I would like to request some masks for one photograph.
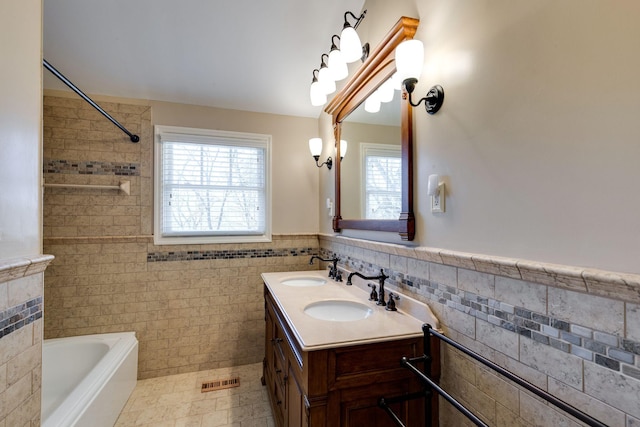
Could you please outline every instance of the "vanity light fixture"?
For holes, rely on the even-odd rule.
[[[317,163],[319,162],[320,154],[322,153],[322,149],[323,143],[321,138],[317,137],[309,139],[309,148],[312,155],[316,162],[316,166],[319,168],[326,164],[328,169],[331,170],[333,162],[332,158],[330,157],[324,162],[321,164]]]
[[[444,101],[444,90],[440,85],[436,85],[431,88],[424,97],[415,103],[412,100],[412,95],[421,73],[424,60],[424,52],[423,43],[419,40],[414,39],[410,40],[406,40],[396,47],[395,54],[395,61],[398,77],[409,96],[409,102],[413,107],[417,107],[423,101],[425,101],[425,108],[428,114],[432,115],[439,111]]]
[[[312,106],[319,106],[324,105],[327,101],[327,97],[316,75],[320,71],[317,69],[313,69],[313,76],[312,83],[310,87],[310,98]]]
[[[360,59],[364,62],[368,57],[370,48],[368,42],[363,46],[356,31],[357,28],[366,15],[366,10],[358,17],[349,11],[345,12],[343,29],[340,36],[334,34],[331,39],[331,46],[329,54],[323,53],[321,56],[321,64],[318,70],[314,70],[314,75],[310,92],[311,102],[313,106],[320,106],[326,103],[326,95],[333,93],[336,89],[335,82],[343,79],[347,77],[349,72],[347,64]],[[352,26],[348,20],[350,14],[356,21]],[[340,48],[337,47],[335,40],[337,38],[340,43]],[[325,63],[325,56],[328,58]],[[322,88],[322,90],[317,89],[316,87]],[[316,76],[315,71],[319,71]],[[318,84],[314,86],[317,81]]]

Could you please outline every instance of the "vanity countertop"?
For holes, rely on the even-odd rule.
[[[308,271],[262,273],[261,277],[304,351],[309,351],[346,346],[395,340],[422,336],[422,324],[428,323],[437,330],[439,323],[427,305],[409,297],[399,294],[400,298],[397,302],[397,311],[388,311],[382,306],[377,306],[374,301],[369,301],[369,290],[367,283],[378,283],[374,281],[365,281],[354,275],[352,287],[345,284],[348,273],[343,275],[345,281],[337,282],[327,277],[327,270]],[[305,307],[314,302],[331,300],[352,301],[367,305],[372,311],[371,315],[365,319],[346,321],[322,320],[311,317],[304,312]],[[281,283],[286,280],[294,278],[311,278],[326,279],[326,284],[319,286],[291,286]]]

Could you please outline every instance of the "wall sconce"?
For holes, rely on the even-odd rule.
[[[320,168],[326,164],[328,169],[331,170],[333,162],[332,158],[330,157],[322,164],[317,163],[319,162],[320,155],[322,152],[322,147],[323,143],[321,138],[316,137],[309,139],[309,149],[312,155],[316,162],[317,167]]]
[[[410,40],[406,40],[396,47],[395,56],[395,63],[398,76],[409,96],[409,102],[413,107],[417,107],[423,101],[425,101],[425,108],[428,114],[434,115],[442,106],[444,99],[444,89],[439,85],[435,85],[428,91],[427,95],[415,103],[412,100],[412,95],[421,73],[424,60],[424,52],[423,43],[419,40],[414,39]]]
[[[327,65],[324,60],[325,55],[328,59],[329,55],[324,52],[321,56],[321,63],[318,75],[318,81],[322,87],[323,91],[326,95],[333,93],[336,89],[335,81]]]
[[[348,144],[346,140],[340,140],[340,160],[342,161],[346,155]]]
[[[313,69],[313,76],[312,83],[310,87],[310,98],[312,106],[321,106],[327,102],[327,97],[316,75],[320,71],[317,69]]]
[[[343,53],[344,60],[348,63],[352,63],[363,57],[363,48],[359,37],[356,31],[356,29],[366,14],[366,9],[358,18],[350,11],[345,12],[343,29],[340,36],[340,48]],[[356,21],[352,28],[347,18],[350,14]]]
[[[332,35],[332,43],[329,55],[328,62],[328,67],[335,82],[342,80],[348,76],[348,69],[346,61],[345,61],[342,53],[337,47],[334,41],[335,37],[340,41],[340,37],[336,35]]]

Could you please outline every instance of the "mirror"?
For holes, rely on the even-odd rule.
[[[335,215],[333,219],[333,228],[335,232],[345,229],[398,232],[403,240],[413,240],[415,233],[415,219],[413,211],[413,138],[412,108],[407,99],[407,93],[403,90],[395,93],[397,113],[396,125],[387,122],[367,125],[362,123],[362,115],[376,116],[371,113],[360,113],[367,98],[395,73],[394,55],[395,49],[402,41],[413,38],[420,20],[402,16],[366,60],[324,109],[332,115],[337,153],[340,149],[340,139],[346,140],[350,145],[344,162],[337,158],[335,164]],[[361,172],[362,153],[367,151],[379,156],[399,149],[388,146],[399,145],[400,161],[384,161],[392,165],[386,169],[393,171],[393,177],[387,179],[393,194],[365,196],[359,184],[363,180]],[[378,147],[368,141],[377,130],[382,138],[376,137]],[[398,213],[397,202],[389,203],[395,197],[400,199]],[[393,102],[384,106],[390,109]],[[367,196],[371,201],[367,206]]]
[[[376,219],[398,219],[401,211],[402,189],[400,99],[401,95],[399,90],[393,90],[393,100],[381,104],[380,112],[372,113],[366,111],[363,102],[341,123],[341,141],[348,141],[348,151],[341,164],[341,215],[345,218]]]

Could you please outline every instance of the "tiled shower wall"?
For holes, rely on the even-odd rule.
[[[79,99],[44,96],[44,178],[47,183],[116,185],[125,179],[131,182],[131,195],[115,190],[65,188],[46,188],[44,202],[44,252],[56,256],[45,274],[45,338],[134,330],[139,341],[139,377],[143,378],[258,362],[262,360],[264,351],[263,287],[260,272],[308,269],[309,254],[318,250],[317,235],[275,235],[271,243],[224,245],[154,246],[152,236],[152,137],[149,106],[103,102],[101,106],[133,133],[141,137],[137,145],[85,102]]]
[[[388,286],[427,303],[435,313],[445,334],[521,377],[611,426],[640,427],[640,276],[608,272],[426,248],[411,248],[330,236],[320,236],[321,253],[325,256],[337,255],[346,269],[375,275],[382,267],[389,276]],[[441,385],[491,426],[576,426],[582,425],[544,404],[540,399],[510,383],[443,343]],[[469,426],[474,425],[441,399],[441,426]],[[396,304],[402,308],[402,299]]]

